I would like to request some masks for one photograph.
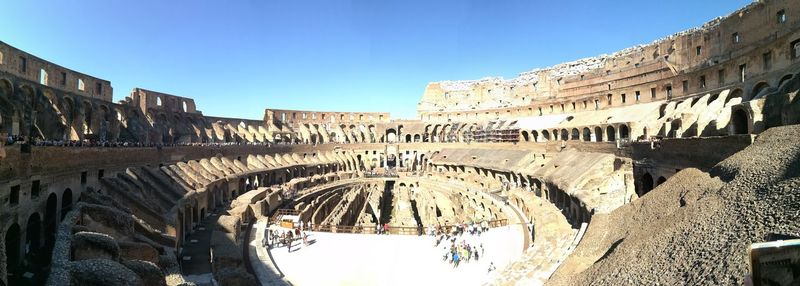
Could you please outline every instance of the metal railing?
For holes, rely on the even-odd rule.
[[[375,226],[356,226],[334,225],[315,225],[312,230],[321,232],[342,233],[374,234],[378,234],[378,228]],[[426,233],[427,227],[419,226],[421,227],[407,227],[389,226],[385,231],[385,233],[399,235],[422,235]],[[508,225],[508,219],[498,219],[496,220],[487,221],[489,228],[494,228]],[[441,232],[450,233],[459,225],[447,225],[434,227]]]

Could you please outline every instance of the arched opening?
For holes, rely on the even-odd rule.
[[[595,140],[595,142],[601,142],[603,141],[602,136],[602,132],[603,134],[602,128],[598,126],[594,128]]]
[[[758,82],[754,87],[751,93],[749,98],[752,99],[763,97],[763,94],[760,94],[765,90],[770,87],[769,86],[766,82]]]
[[[735,90],[729,94],[725,101],[725,105],[726,104],[731,100],[735,98],[742,98],[743,93],[742,89],[737,89]]]
[[[67,188],[64,192],[62,196],[61,217],[62,222],[65,216],[69,211],[71,207],[72,203],[72,193],[71,189]]]
[[[414,142],[421,142],[421,136],[419,134],[415,134],[414,137]]]
[[[55,241],[55,237],[57,221],[57,197],[55,193],[51,193],[48,197],[46,205],[45,218],[45,241],[48,248],[52,246]]]
[[[641,178],[641,189],[639,195],[642,196],[650,192],[654,187],[654,183],[653,178],[649,173],[645,173]]]
[[[732,113],[731,124],[732,128],[731,133],[734,134],[749,134],[748,123],[748,117],[746,112],[742,109],[737,109]]]
[[[627,126],[627,125],[623,125],[625,124],[619,126],[620,139],[628,139],[629,137],[629,130]]]
[[[397,138],[396,131],[392,128],[386,130],[386,143],[393,143],[397,141]]]
[[[10,281],[21,273],[17,272],[20,262],[20,243],[21,239],[20,234],[20,228],[18,224],[14,223],[8,230],[5,235],[5,244],[6,266],[7,279],[10,283]]]
[[[73,123],[75,111],[74,108],[74,104],[71,98],[65,97],[63,101],[63,108],[62,112],[65,122],[66,120],[67,132],[67,136],[69,140],[73,140],[78,139],[73,136],[74,127]]]
[[[608,126],[606,129],[606,135],[607,141],[614,141],[616,140],[616,136],[614,127],[612,126]]]
[[[719,93],[714,93],[716,94],[712,94],[708,99],[706,103],[708,105],[709,105],[714,102],[714,101],[718,99],[719,95]]]
[[[406,134],[405,137],[405,142],[407,143],[412,142],[412,135],[410,134]]]
[[[582,131],[582,136],[583,136],[582,140],[587,142],[592,141],[591,138],[591,132],[589,128],[588,127],[584,127]]]
[[[672,120],[669,124],[670,128],[667,134],[667,137],[674,138],[678,138],[681,133],[682,122],[680,118]]]
[[[13,112],[14,108],[13,101],[11,98],[11,94],[13,93],[13,87],[11,83],[6,79],[2,79],[0,82],[0,108],[3,112],[0,113],[0,126],[2,126],[0,132],[4,132],[8,134],[12,134],[13,126],[12,118],[10,112]]]
[[[528,142],[530,141],[529,134],[527,131],[523,130],[522,132],[521,130],[521,136],[523,141]]]
[[[93,116],[92,111],[92,105],[88,102],[84,102],[84,114],[83,131],[84,135],[86,135],[93,134],[92,125],[93,118],[91,117]]]
[[[539,135],[537,131],[533,130],[531,132],[531,141],[536,142],[538,142],[538,139]]]
[[[563,141],[567,141],[569,138],[569,134],[567,130],[566,129],[562,129],[560,133],[560,137]]]
[[[793,75],[794,74],[788,74],[781,78],[778,84],[778,88],[782,87],[784,83],[792,79]]]
[[[442,129],[441,135],[440,138],[440,142],[450,142],[451,140],[450,136],[449,135],[452,128],[453,127],[449,124],[446,124]]]
[[[547,130],[542,130],[542,138],[547,141],[551,140],[550,136],[550,132]]]
[[[571,131],[571,136],[570,140],[580,140],[580,133],[578,129],[577,128],[573,128]]]
[[[666,178],[662,176],[660,177],[659,177],[656,183],[656,187],[659,186],[666,181]]]
[[[26,232],[25,243],[26,251],[25,255],[37,258],[41,244],[41,216],[37,213],[33,213],[29,218],[26,225]]]

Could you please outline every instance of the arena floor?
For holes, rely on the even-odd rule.
[[[493,262],[497,272],[522,253],[523,236],[519,227],[515,225],[492,229],[480,236],[464,235],[460,237],[472,245],[482,243],[485,251],[480,260],[461,263],[457,269],[443,259],[445,242],[436,247],[433,246],[435,238],[428,236],[341,234],[313,232],[308,239],[315,242],[308,246],[303,246],[302,241],[296,241],[290,254],[286,247],[273,248],[270,252],[277,266],[285,276],[284,278],[296,286],[325,285],[482,285],[487,281],[489,264]],[[258,265],[253,268],[265,268],[266,252],[258,248]],[[257,224],[253,242],[260,241],[264,225]],[[271,275],[258,275],[262,282],[275,278]]]

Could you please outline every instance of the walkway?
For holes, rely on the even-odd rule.
[[[252,225],[253,227],[248,243],[249,258],[255,275],[260,282],[262,286],[278,286],[293,285],[285,280],[282,273],[280,271],[274,264],[269,251],[262,247],[262,240],[264,236],[266,225],[266,221],[262,220]]]
[[[529,223],[525,217],[523,216],[521,211],[514,205],[509,203],[504,207],[510,208],[517,218],[518,222],[518,226],[520,227],[524,237],[523,242],[524,240],[522,251],[524,252],[529,249],[530,243],[532,240],[530,231],[528,227]],[[515,224],[509,223],[510,226]]]
[[[210,256],[209,250],[210,248],[212,233],[219,215],[212,213],[207,218],[201,219],[200,225],[196,228],[194,232],[189,235],[183,247],[181,262],[182,272],[188,281],[192,281],[199,286],[211,286],[216,284],[213,280],[213,276],[211,271]]]

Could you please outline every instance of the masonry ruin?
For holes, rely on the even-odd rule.
[[[776,236],[800,237],[798,182],[800,153],[800,98],[800,5],[794,0],[761,0],[693,29],[609,55],[603,55],[521,73],[518,77],[432,82],[425,87],[415,119],[393,119],[388,112],[347,112],[265,109],[263,119],[219,118],[203,114],[193,98],[136,88],[123,101],[112,102],[112,82],[65,68],[0,42],[0,285],[196,285],[191,276],[206,273],[222,285],[256,285],[269,283],[254,273],[247,249],[252,223],[284,211],[296,214],[317,232],[374,234],[377,226],[388,223],[394,235],[419,235],[429,226],[444,227],[479,220],[523,229],[525,243],[518,260],[489,276],[492,285],[534,285],[742,284],[747,271],[746,246]]]

